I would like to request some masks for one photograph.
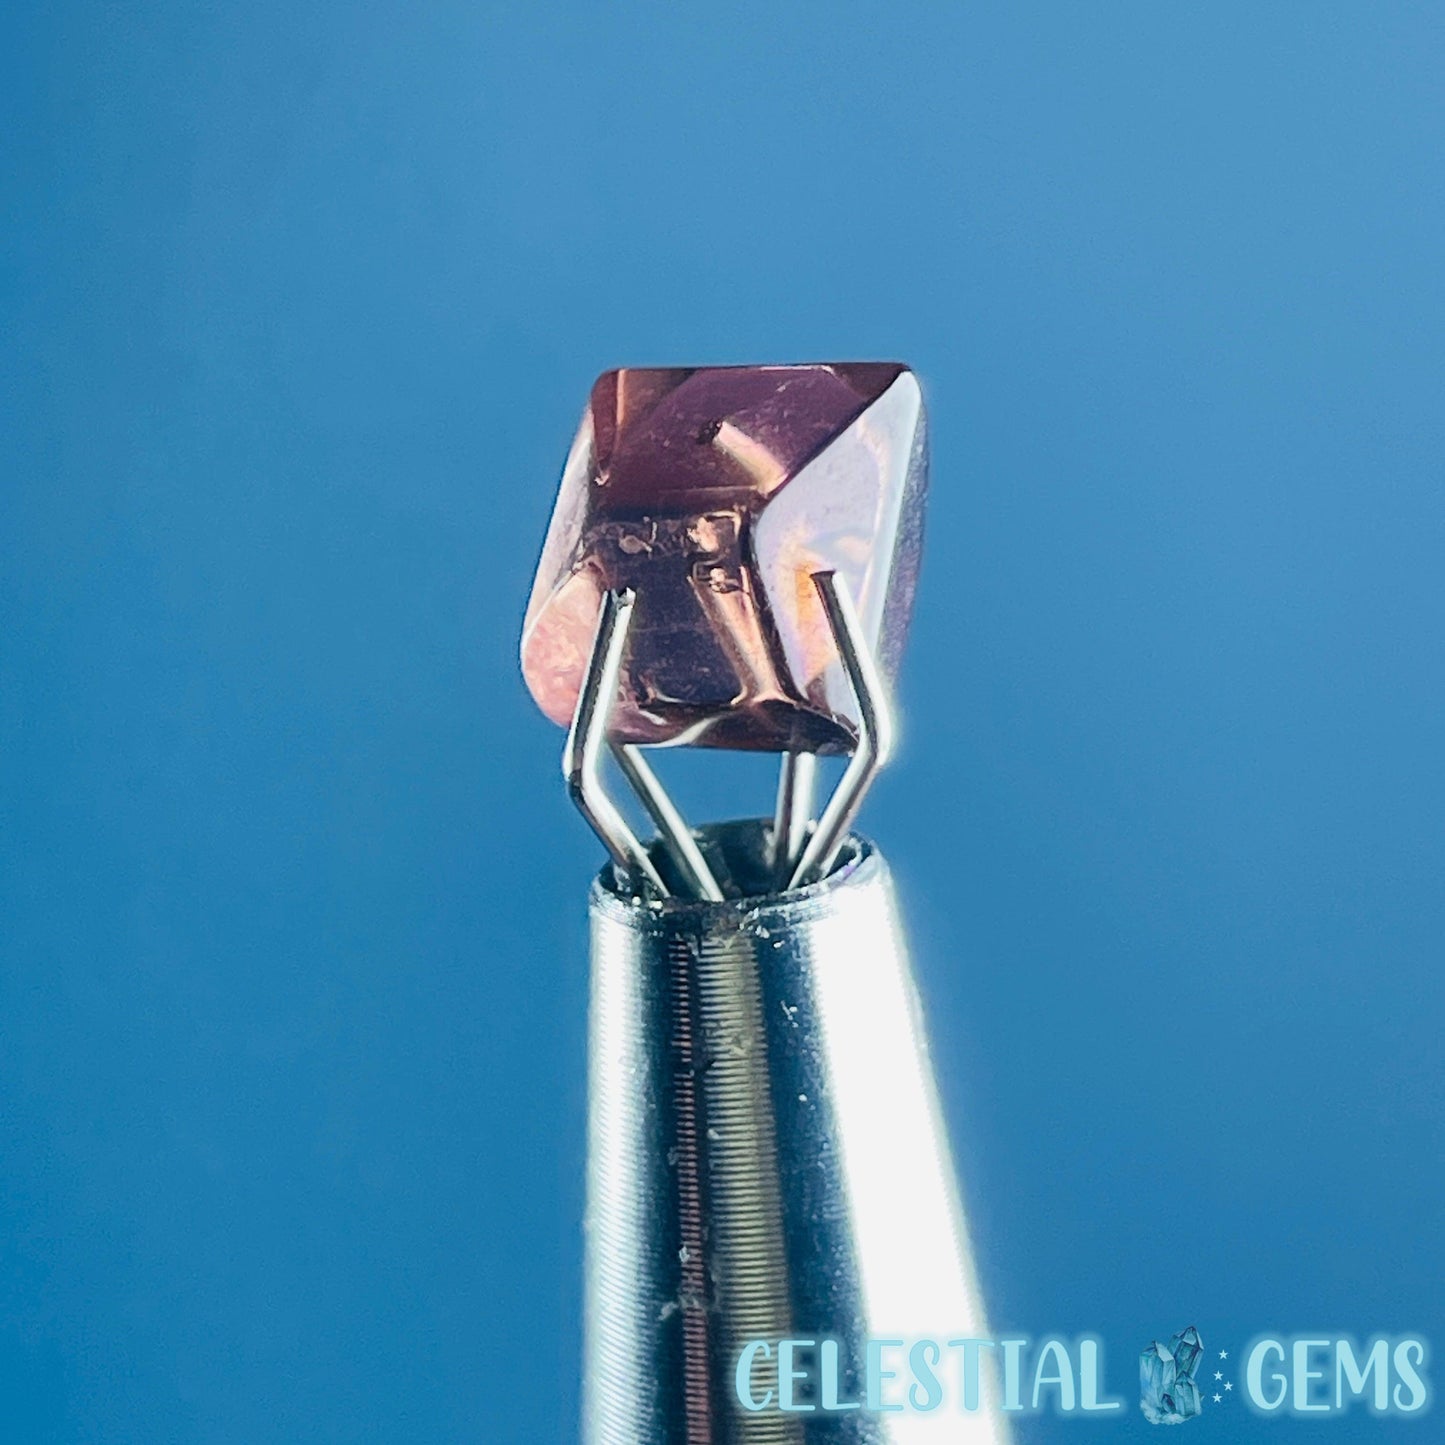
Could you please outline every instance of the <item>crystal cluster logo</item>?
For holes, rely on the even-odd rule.
[[[1167,1346],[1156,1340],[1143,1351],[1140,1358],[1140,1408],[1150,1424],[1180,1424],[1198,1416],[1202,1411],[1202,1398],[1194,1373],[1203,1354],[1203,1343],[1198,1329],[1192,1324],[1173,1336]]]

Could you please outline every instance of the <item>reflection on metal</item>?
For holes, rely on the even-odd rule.
[[[734,1370],[740,1348],[751,1338],[835,1338],[846,1363],[843,1386],[856,1399],[865,1339],[988,1335],[888,869],[871,844],[848,837],[832,875],[814,886],[771,894],[775,865],[768,824],[720,824],[702,837],[709,857],[723,861],[730,901],[644,900],[619,890],[608,872],[594,884],[584,1406],[585,1445],[751,1445],[757,1441],[853,1445],[1000,1445],[1008,1433],[996,1412],[748,1414],[734,1400]]]

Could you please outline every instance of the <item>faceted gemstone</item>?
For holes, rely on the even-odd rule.
[[[857,711],[812,576],[834,570],[848,590],[886,679],[896,670],[911,610],[918,564],[927,468],[925,417],[914,373],[895,363],[613,370],[597,380],[570,453],[524,624],[522,662],[527,685],[545,714],[562,726],[570,722],[585,673],[602,593],[628,587],[637,596],[611,736],[617,741],[823,752],[848,752],[856,741]]]
[[[1199,1415],[1202,1410],[1202,1398],[1193,1372],[1202,1354],[1202,1341],[1196,1328],[1191,1326],[1172,1337],[1169,1347],[1155,1340],[1142,1353],[1140,1359],[1141,1410],[1151,1424],[1178,1424]]]

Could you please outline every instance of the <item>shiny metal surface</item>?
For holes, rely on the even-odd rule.
[[[995,1445],[1009,1437],[997,1413],[961,1414],[953,1401],[936,1413],[745,1413],[734,1400],[734,1370],[741,1345],[754,1338],[835,1338],[847,1362],[842,1387],[856,1399],[863,1340],[869,1337],[988,1336],[934,1083],[916,993],[886,865],[869,843],[850,837],[836,871],[820,884],[780,894],[710,903],[623,897],[606,870],[594,886],[583,1440],[589,1445],[728,1445],[745,1442]],[[729,823],[704,831],[703,846],[727,874],[727,891],[769,888],[774,862],[763,823]]]
[[[686,883],[686,896],[711,901],[720,901],[724,896],[686,823],[672,799],[645,759],[640,748],[631,744],[612,744],[613,754],[623,774],[659,830],[659,838]]]
[[[886,688],[845,584],[833,572],[818,572],[812,578],[820,596],[858,711],[857,740],[850,762],[806,842],[788,883],[793,890],[819,881],[832,871],[863,801],[880,769],[887,763],[893,747],[895,726]]]
[[[602,776],[602,761],[608,745],[608,723],[614,706],[629,627],[635,610],[635,597],[631,592],[614,591],[603,594],[591,654],[563,753],[562,770],[572,800],[609,851],[617,867],[662,897],[668,892],[648,854],[607,793]]]
[[[772,830],[771,844],[776,886],[781,889],[787,886],[806,842],[813,811],[818,760],[816,755],[802,752],[787,752],[782,755]]]

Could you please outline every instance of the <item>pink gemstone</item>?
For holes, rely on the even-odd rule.
[[[637,598],[612,733],[616,741],[823,752],[850,751],[856,736],[856,709],[812,578],[818,571],[835,570],[848,589],[886,678],[893,674],[907,628],[917,572],[927,469],[925,417],[914,373],[896,363],[613,370],[597,380],[568,460],[524,624],[522,660],[526,682],[544,714],[565,727],[571,720],[589,656],[601,595],[608,588],[631,588]]]

